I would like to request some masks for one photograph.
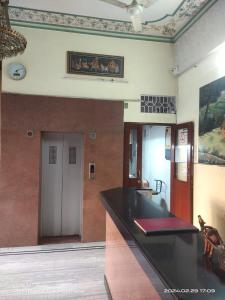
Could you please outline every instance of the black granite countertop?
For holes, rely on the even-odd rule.
[[[220,300],[225,299],[225,273],[219,269],[217,257],[215,255],[212,265],[203,255],[203,243],[200,233],[183,233],[154,235],[146,236],[134,223],[134,218],[146,218],[169,217],[173,215],[163,209],[156,204],[139,193],[133,188],[117,188],[101,192],[102,198],[102,203],[118,227],[118,229],[129,233],[129,243],[131,237],[148,261],[154,268],[162,279],[167,285],[169,289],[173,289],[177,298],[186,300],[193,299],[207,299]]]

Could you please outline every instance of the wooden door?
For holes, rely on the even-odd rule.
[[[171,212],[177,216],[187,221],[192,222],[193,216],[193,151],[194,125],[192,122],[176,125],[173,127],[172,142],[172,149],[171,172]]]
[[[124,131],[124,186],[127,187],[135,187],[139,188],[141,187],[142,169],[142,125],[136,124],[125,124]]]

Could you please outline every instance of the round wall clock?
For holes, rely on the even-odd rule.
[[[26,74],[26,69],[24,65],[19,63],[11,63],[8,67],[8,73],[10,77],[11,78],[15,80],[20,80],[24,78]]]

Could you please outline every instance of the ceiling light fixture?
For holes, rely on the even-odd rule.
[[[143,13],[144,8],[142,7],[144,6],[135,3],[135,4],[129,7],[127,8],[129,9],[127,9],[129,13],[131,16],[138,15],[142,13]]]
[[[159,0],[129,0],[130,4],[126,4],[123,2],[119,0],[99,0],[101,1],[120,8],[125,9],[126,9],[130,16],[132,22],[133,28],[135,32],[141,32],[142,30],[142,14],[145,8],[148,8],[158,1]]]
[[[5,58],[17,55],[18,53],[22,53],[25,49],[26,48],[27,42],[24,36],[11,28],[9,19],[8,8],[9,1],[7,0],[0,0],[0,61]]]

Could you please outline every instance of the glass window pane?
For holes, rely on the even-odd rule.
[[[137,130],[138,129],[134,128],[130,130],[129,143],[129,178],[137,178]]]
[[[55,146],[49,146],[49,164],[56,164],[57,160],[57,147]]]
[[[175,175],[177,179],[183,181],[187,182],[188,169],[187,166],[188,148],[189,148],[188,141],[188,128],[178,129],[176,140],[177,140],[175,151]]]
[[[69,147],[69,164],[76,164],[76,147]]]
[[[185,163],[176,163],[175,168],[176,174],[176,178],[181,181],[187,182],[187,164]]]

